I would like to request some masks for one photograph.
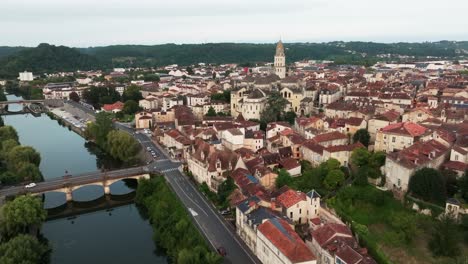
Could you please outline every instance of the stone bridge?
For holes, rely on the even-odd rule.
[[[12,196],[29,193],[34,195],[38,195],[50,192],[62,192],[66,194],[66,201],[73,201],[72,193],[73,191],[85,186],[95,185],[93,186],[102,186],[105,194],[110,194],[110,185],[118,181],[125,179],[143,179],[141,178],[150,179],[150,170],[146,167],[135,167],[126,169],[104,172],[97,172],[71,176],[64,176],[60,178],[56,178],[42,182],[37,183],[35,187],[29,188],[22,186],[18,186],[2,189],[0,191],[0,197]]]

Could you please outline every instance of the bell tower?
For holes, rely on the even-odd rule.
[[[281,40],[278,41],[276,48],[276,52],[274,58],[274,64],[275,74],[279,76],[281,79],[284,78],[285,78],[286,74],[285,57],[284,48],[283,44]]]

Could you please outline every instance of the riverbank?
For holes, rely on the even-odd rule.
[[[205,240],[198,230],[193,224],[186,209],[181,202],[171,190],[163,177],[154,177],[149,180],[141,180],[139,183],[136,196],[136,203],[141,207],[144,214],[148,217],[154,232],[154,240],[157,246],[163,248],[174,263],[204,263],[208,264],[221,263],[222,259],[220,255],[210,250]]]

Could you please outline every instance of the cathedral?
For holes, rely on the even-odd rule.
[[[284,47],[282,42],[281,40],[277,43],[276,52],[274,58],[274,66],[275,74],[282,79],[285,78],[286,74],[286,60],[284,51]]]

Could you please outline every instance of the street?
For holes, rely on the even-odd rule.
[[[134,130],[121,124],[115,123],[116,127],[133,135],[142,145],[145,150],[148,147],[152,148],[157,154],[158,158],[147,166],[164,174],[165,178],[173,190],[188,210],[196,225],[208,240],[213,248],[215,249],[221,246],[226,249],[225,263],[261,263],[256,257],[244,243],[227,224],[223,218],[202,195],[190,181],[188,177],[184,175],[177,169],[181,164],[178,162],[173,162],[167,155],[159,145],[154,144],[148,135],[141,133],[137,133],[133,134]]]

